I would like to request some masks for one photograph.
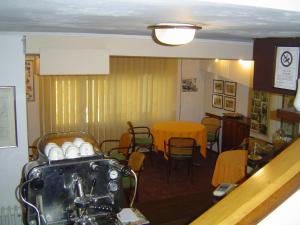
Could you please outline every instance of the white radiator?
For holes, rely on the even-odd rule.
[[[14,207],[1,207],[0,214],[0,225],[22,225],[22,218],[21,211],[20,207],[16,206],[12,206]]]

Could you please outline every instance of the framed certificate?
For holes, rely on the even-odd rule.
[[[7,86],[1,86],[0,89],[0,148],[15,147],[17,146],[16,122],[15,98],[15,87]]]
[[[296,90],[297,87],[296,82],[297,78],[298,80],[299,58],[299,47],[277,47],[276,52],[275,76],[274,81],[274,86],[275,88],[279,88],[291,90]]]

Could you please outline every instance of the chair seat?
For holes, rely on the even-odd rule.
[[[116,159],[118,161],[125,161],[126,160],[126,156],[123,154],[117,151],[112,151],[110,154],[110,158]]]
[[[124,189],[128,189],[135,186],[135,179],[133,177],[129,176],[126,176],[122,178],[122,186]]]
[[[175,148],[176,149],[172,149],[172,151],[170,155],[173,156],[177,156],[175,155],[182,156],[188,156],[192,157],[192,151],[191,149],[187,149]]]
[[[191,155],[179,154],[171,154],[169,155],[173,158],[181,159],[179,158],[186,158],[184,159],[188,158],[192,158],[192,156]]]
[[[215,141],[216,140],[215,135],[215,133],[210,133],[208,132],[207,136],[207,140],[210,141]]]
[[[136,145],[152,145],[152,138],[135,138],[135,141]]]

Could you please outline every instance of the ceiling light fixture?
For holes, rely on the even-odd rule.
[[[147,28],[152,30],[152,37],[154,41],[164,45],[169,45],[173,46],[182,45],[186,44],[190,42],[194,39],[195,33],[197,29],[202,29],[202,27],[200,26],[190,24],[168,23],[161,23],[155,25],[147,26],[149,27]]]

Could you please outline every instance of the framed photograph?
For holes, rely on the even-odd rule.
[[[214,108],[218,108],[222,109],[223,107],[223,96],[221,95],[213,94],[212,97],[212,105]]]
[[[234,97],[236,96],[236,92],[237,84],[236,82],[225,81],[224,90],[224,94],[228,96],[232,96]]]
[[[223,94],[224,84],[223,80],[213,80],[213,93]]]
[[[235,111],[236,103],[236,99],[234,98],[224,96],[224,108],[225,110],[234,112]]]
[[[28,101],[34,101],[34,60],[26,60],[25,63],[25,74],[26,92],[26,97]]]
[[[193,79],[183,79],[182,82],[182,91],[185,92],[197,92],[198,90],[197,85],[197,81],[196,83],[197,79],[195,78],[191,78]]]
[[[15,147],[17,146],[16,122],[15,95],[15,87],[9,86],[1,86],[0,89],[0,148]]]
[[[254,90],[252,98],[252,102],[250,115],[251,121],[251,128],[250,126],[251,131],[264,135],[268,134],[269,114],[269,100],[270,98],[268,93],[266,92],[258,91]]]

